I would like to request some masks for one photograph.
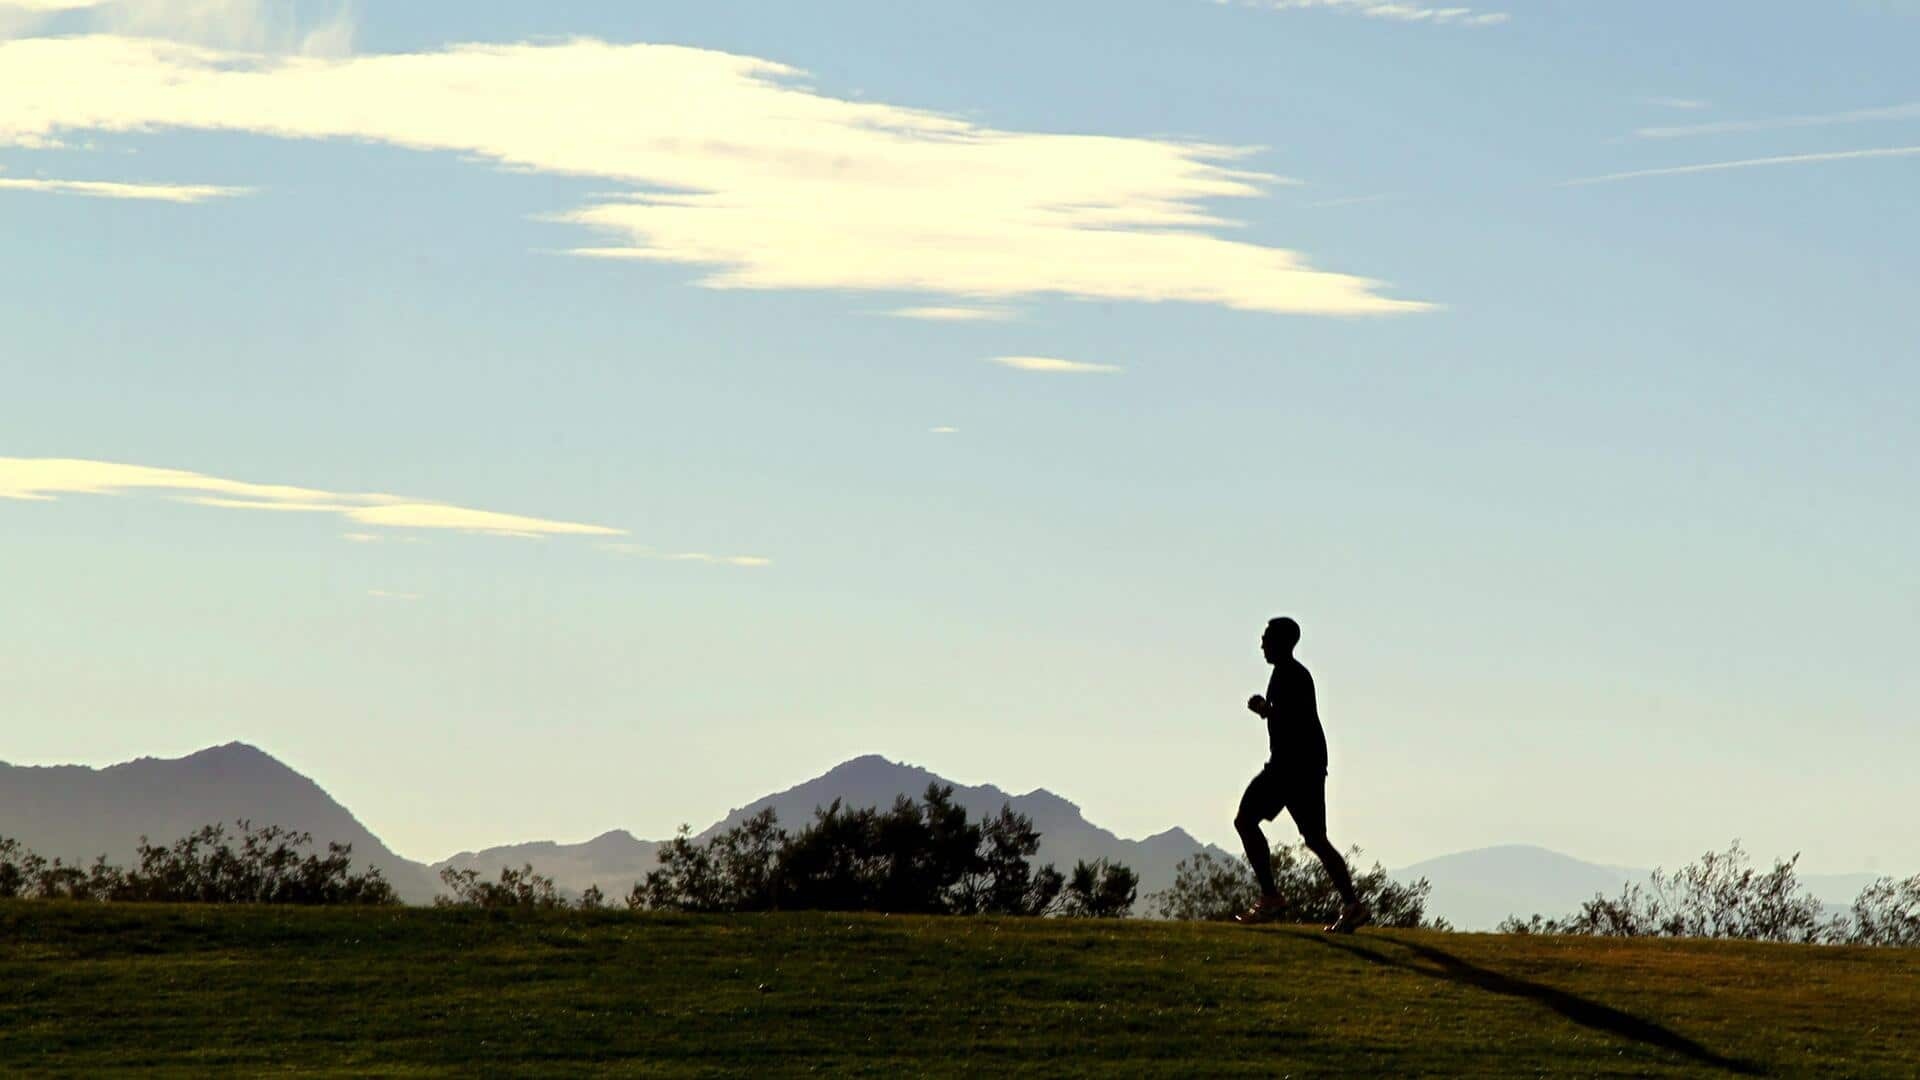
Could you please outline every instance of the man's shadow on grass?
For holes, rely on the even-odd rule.
[[[1682,1055],[1698,1064],[1742,1075],[1764,1075],[1755,1064],[1724,1056],[1659,1024],[1559,989],[1480,967],[1428,945],[1369,935],[1369,939],[1407,950],[1429,963],[1423,964],[1369,950],[1343,940],[1325,936],[1312,939],[1372,963],[1438,978],[1502,995],[1535,1000],[1576,1024]]]

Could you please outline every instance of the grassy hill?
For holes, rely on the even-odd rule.
[[[820,1069],[841,1074],[1036,1072],[1067,1074],[1659,1075],[1713,1073],[1913,1076],[1920,1066],[1911,1023],[1920,1012],[1920,952],[1721,943],[1617,941],[1379,932],[1332,940],[1303,928],[793,914],[721,918],[563,912],[531,916],[421,908],[363,911],[0,902],[0,1074],[121,1068],[182,1074],[281,1069],[363,1075],[546,1073],[578,1069],[687,1075]]]

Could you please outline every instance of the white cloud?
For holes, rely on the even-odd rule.
[[[624,535],[624,529],[512,515],[379,494],[339,493],[301,487],[230,480],[187,471],[78,459],[0,458],[0,499],[47,501],[73,494],[114,495],[140,491],[171,492],[182,501],[208,507],[302,513],[331,513],[358,524],[405,529],[446,529],[485,534],[525,537],[557,535]]]
[[[413,502],[394,502],[356,508],[349,511],[348,516],[361,524],[407,528],[441,529],[524,537],[559,534],[618,535],[621,530],[589,525],[551,521],[530,517],[433,503]]]
[[[251,188],[198,185],[135,183],[50,179],[0,178],[0,191],[10,190],[73,195],[109,199],[196,203],[211,199],[242,196],[253,193]]]
[[[1774,166],[1809,164],[1853,160],[1899,158],[1920,156],[1920,146],[1910,146],[1849,151],[1778,156],[1629,171],[1571,180],[1558,185],[1564,187],[1589,186],[1645,178],[1696,174]]]
[[[766,557],[751,555],[723,555],[701,552],[664,552],[646,546],[621,543],[609,543],[598,545],[604,550],[621,555],[666,561],[689,562],[749,568],[762,568],[772,565],[772,560]]]
[[[0,145],[22,145],[70,131],[124,132],[178,129],[241,131],[286,138],[360,140],[467,155],[504,167],[617,181],[632,188],[625,198],[602,198],[560,216],[606,238],[576,254],[708,266],[710,288],[910,290],[990,303],[1045,293],[1108,300],[1196,302],[1250,311],[1360,316],[1424,311],[1432,305],[1386,297],[1375,280],[1315,269],[1293,251],[1224,237],[1229,224],[1206,207],[1211,200],[1259,195],[1279,179],[1238,167],[1244,149],[1166,140],[997,130],[924,110],[827,97],[798,84],[800,72],[769,61],[693,48],[576,41],[555,45],[469,46],[442,52],[334,58],[240,54],[151,40],[85,35],[0,42]]]
[[[372,544],[382,542],[384,538],[378,534],[358,532],[341,533],[341,538],[348,542],[359,544]]]
[[[1659,139],[1842,125],[1878,121],[1920,118],[1920,102],[1832,113],[1778,117],[1744,121],[1730,121],[1689,125],[1640,128],[1633,133],[1640,138]]]
[[[943,435],[950,434],[957,434],[960,429],[952,426],[937,426],[929,429],[930,433]]]
[[[418,601],[423,594],[407,592],[398,592],[380,589],[370,589],[367,594],[372,597],[405,601]]]
[[[897,317],[931,321],[1005,321],[1013,317],[1006,309],[956,306],[921,306],[893,310],[890,314]]]
[[[1501,12],[1478,12],[1470,8],[1454,6],[1438,7],[1420,3],[1391,0],[1214,0],[1218,4],[1276,10],[1319,9],[1395,21],[1481,26],[1497,25],[1508,21],[1511,15]]]
[[[1007,367],[1032,372],[1074,374],[1109,374],[1123,371],[1119,366],[1037,356],[1003,356],[994,358],[992,362]]]

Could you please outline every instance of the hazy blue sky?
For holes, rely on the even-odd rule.
[[[316,778],[406,856],[624,827],[656,838],[870,751],[1017,791],[1045,785],[1129,836],[1179,824],[1220,843],[1265,736],[1242,702],[1265,682],[1256,640],[1269,615],[1298,616],[1332,744],[1332,836],[1395,864],[1494,842],[1536,842],[1598,861],[1671,864],[1740,836],[1761,857],[1803,850],[1806,869],[1917,871],[1920,419],[1920,6],[1888,0],[1496,1],[1464,8],[1362,0],[503,4],[366,0],[351,7],[216,0],[0,0],[0,760],[105,763],[245,739]]]

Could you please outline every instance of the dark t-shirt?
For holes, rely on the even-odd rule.
[[[1327,743],[1318,715],[1313,679],[1307,669],[1296,660],[1288,658],[1275,666],[1267,690],[1271,765],[1289,772],[1325,773],[1328,763]]]

